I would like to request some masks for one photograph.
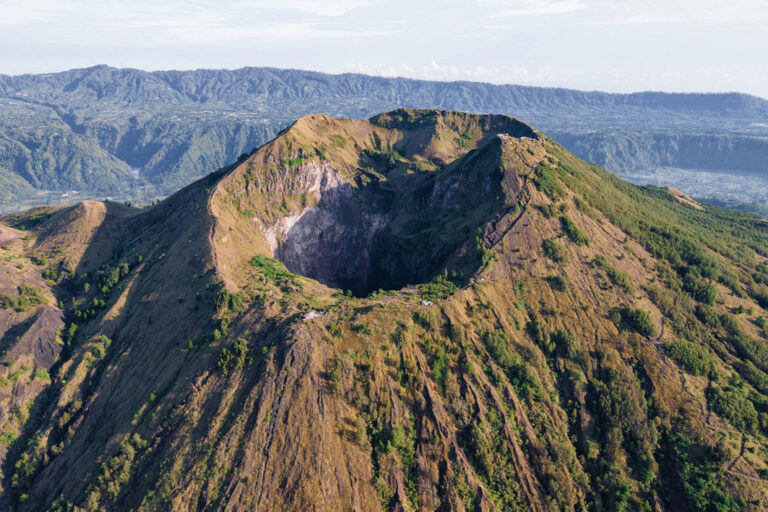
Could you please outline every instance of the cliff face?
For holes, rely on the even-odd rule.
[[[2,384],[0,403],[4,431],[3,501],[15,510],[710,510],[760,510],[766,491],[768,412],[764,309],[768,304],[768,228],[759,219],[696,204],[678,192],[637,188],[573,157],[545,135],[509,117],[400,109],[362,122],[315,115],[301,119],[246,159],[190,186],[152,208],[141,211],[100,202],[3,218],[10,260],[3,273],[40,290],[24,314],[10,311],[23,295],[8,286],[2,324],[35,337],[4,335],[6,375],[24,365],[32,367]],[[31,378],[45,368],[50,378]]]

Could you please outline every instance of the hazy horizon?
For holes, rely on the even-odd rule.
[[[378,75],[370,73],[349,71],[332,72],[306,68],[270,66],[247,66],[221,68],[208,67],[186,68],[162,68],[152,69],[136,67],[119,67],[104,63],[87,66],[60,69],[35,73],[18,73],[14,74],[0,73],[0,75],[15,77],[30,75],[47,75],[92,68],[105,67],[121,70],[135,70],[149,73],[174,71],[175,72],[190,72],[206,70],[211,71],[237,71],[243,69],[270,69],[311,72],[337,76],[346,75],[356,75],[380,78],[392,78],[441,83],[477,83],[498,86],[515,86],[539,88],[554,88],[584,92],[591,92],[613,94],[636,94],[651,93],[674,94],[743,94],[753,96],[768,101],[768,97],[743,91],[735,90],[726,91],[686,90],[674,91],[658,89],[652,89],[621,91],[612,91],[601,89],[592,89],[561,86],[554,86],[505,82],[498,83],[481,80],[462,79],[448,80],[433,79],[394,75]]]
[[[246,67],[269,67],[442,81],[468,81],[623,93],[649,91],[680,92],[744,92],[768,99],[768,78],[761,49],[768,47],[768,4],[759,0],[736,0],[727,5],[712,0],[483,0],[405,2],[401,0],[269,0],[245,1],[172,0],[159,4],[141,0],[127,4],[115,1],[75,0],[64,2],[33,0],[22,3],[0,0],[0,74],[50,73],[101,64],[146,70],[235,69]]]

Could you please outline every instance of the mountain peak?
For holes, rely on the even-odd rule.
[[[240,224],[243,214],[261,227],[261,254],[280,259],[289,270],[359,294],[378,289],[395,289],[410,283],[425,282],[442,272],[473,273],[478,261],[458,255],[470,253],[469,247],[474,244],[475,228],[489,221],[503,209],[513,207],[523,179],[538,162],[532,161],[539,135],[528,126],[507,116],[479,115],[437,110],[400,109],[365,120],[346,120],[315,114],[300,118],[273,141],[258,150],[230,173],[217,188],[213,201],[220,219],[228,218],[232,224]],[[463,211],[462,217],[436,231],[435,226],[451,212]],[[223,222],[219,230],[231,246],[233,227]],[[522,158],[519,153],[524,148],[531,153]],[[234,245],[248,245],[245,238]],[[238,257],[228,253],[227,262]]]

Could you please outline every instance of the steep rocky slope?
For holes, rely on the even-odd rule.
[[[437,111],[399,110],[356,122],[315,115],[300,119],[251,156],[188,187],[150,209],[138,210],[103,202],[27,212],[3,218],[2,360],[0,390],[3,453],[3,506],[17,510],[763,510],[768,490],[768,354],[765,309],[768,305],[768,224],[754,217],[699,205],[678,192],[632,186],[572,156],[542,133],[510,117]]]

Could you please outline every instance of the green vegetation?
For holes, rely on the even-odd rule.
[[[239,292],[233,293],[223,288],[219,292],[216,299],[216,307],[218,312],[222,313],[228,311],[234,311],[238,312],[242,310],[246,302],[247,298],[243,292]]]
[[[0,294],[0,306],[4,309],[13,309],[18,312],[24,312],[29,310],[44,303],[45,299],[40,288],[32,285],[21,284],[18,288],[18,295],[14,295]]]
[[[220,354],[217,363],[217,367],[220,373],[225,376],[232,371],[240,370],[245,366],[248,350],[247,341],[243,338],[237,338],[234,344],[229,348],[224,348]]]
[[[293,158],[288,158],[283,160],[278,164],[278,168],[282,169],[286,169],[294,167],[298,167],[311,160],[311,157],[299,156]]]
[[[592,260],[592,265],[596,267],[601,268],[606,272],[606,274],[613,283],[623,289],[627,294],[633,294],[635,290],[631,283],[629,276],[625,273],[621,272],[608,262],[604,255],[599,255]]]
[[[462,133],[462,134],[454,138],[454,140],[460,148],[466,149],[470,147],[470,143],[472,139],[471,134],[467,133]]]
[[[390,148],[386,150],[368,150],[367,155],[375,162],[388,168],[394,167],[400,161],[404,160],[404,158],[395,148]]]
[[[523,397],[538,396],[541,392],[537,381],[530,369],[529,365],[524,363],[518,355],[510,351],[509,342],[507,336],[501,331],[491,331],[483,333],[483,341],[488,350],[490,355],[505,372],[510,382],[520,393]]]
[[[132,470],[137,450],[144,450],[147,446],[147,442],[136,433],[130,438],[120,442],[119,452],[101,465],[101,473],[93,483],[89,485],[86,492],[88,508],[94,510],[104,508],[99,505],[103,503],[116,502],[124,488],[129,485],[133,474]]]
[[[538,190],[546,194],[551,200],[556,201],[565,197],[565,192],[557,176],[558,172],[554,169],[544,163],[541,163],[536,167],[533,181]]]
[[[97,273],[97,286],[103,295],[107,296],[111,291],[123,278],[127,276],[130,271],[130,265],[124,262],[116,266],[107,265],[101,268]]]
[[[665,352],[685,371],[694,375],[703,376],[712,376],[715,372],[715,364],[712,355],[703,348],[693,343],[686,341],[679,341],[664,345]]]
[[[42,274],[43,278],[47,281],[50,286],[58,280],[58,272],[54,269],[49,268],[45,270]]]
[[[569,217],[565,216],[561,216],[560,218],[563,230],[571,241],[573,241],[576,245],[585,246],[589,246],[589,239],[586,234],[577,227]]]
[[[9,446],[17,439],[18,435],[15,431],[10,428],[10,425],[6,424],[0,432],[0,445]]]
[[[528,506],[522,499],[513,455],[504,435],[504,420],[498,412],[492,409],[487,412],[486,421],[474,421],[469,428],[468,439],[469,451],[472,457],[473,464],[477,469],[491,493],[492,500],[496,503],[499,510],[514,511],[522,511],[529,510]]]
[[[449,275],[447,271],[445,273],[438,276],[428,283],[419,286],[422,297],[433,301],[446,299],[458,290],[459,286],[463,280],[463,277],[453,272]]]
[[[675,433],[668,437],[667,443],[669,454],[669,465],[678,476],[686,501],[691,510],[697,512],[737,512],[743,510],[742,506],[724,491],[725,484],[718,477],[720,466],[724,461],[723,455],[706,446],[699,445],[683,434]]]
[[[565,291],[567,288],[567,283],[564,277],[558,274],[559,275],[548,276],[550,277],[545,278],[552,287],[554,289],[560,291]]]
[[[629,306],[624,306],[619,312],[621,322],[625,325],[635,330],[642,335],[646,337],[652,337],[657,335],[657,331],[649,313],[639,309],[635,309]]]
[[[284,281],[297,278],[296,274],[289,272],[286,268],[283,263],[276,259],[261,255],[256,255],[249,260],[249,264],[253,267],[259,269],[263,276],[270,282],[276,285],[281,285]]]
[[[548,239],[543,242],[542,246],[546,257],[555,262],[560,263],[566,261],[566,257],[565,252],[562,246],[554,239]]]
[[[735,427],[747,432],[756,433],[758,425],[758,414],[753,403],[749,398],[748,391],[742,382],[734,382],[722,388],[713,383],[708,390],[707,395],[707,399],[713,411],[724,418]]]
[[[615,502],[614,510],[640,510],[640,501],[629,493],[627,474],[633,474],[646,489],[656,477],[657,466],[654,460],[654,452],[658,439],[658,433],[653,422],[648,420],[649,412],[644,393],[633,371],[627,367],[605,366],[591,384],[594,390],[589,407],[599,419],[596,423],[598,439],[602,439],[604,450],[598,462],[600,469],[598,474],[603,495],[608,502]],[[620,447],[624,448],[629,459],[627,468],[622,464]]]

